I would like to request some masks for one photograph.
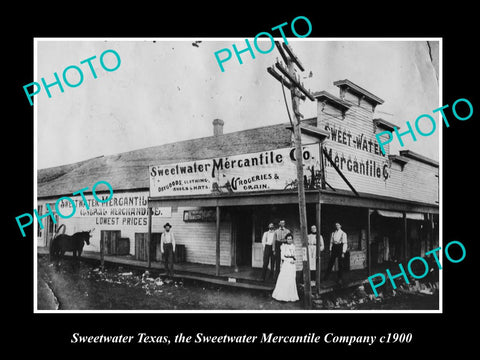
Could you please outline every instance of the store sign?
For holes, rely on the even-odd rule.
[[[141,193],[115,193],[109,201],[102,203],[98,201],[91,195],[85,195],[86,203],[80,196],[72,198],[77,210],[73,217],[76,218],[95,218],[95,225],[111,225],[134,226],[141,226],[148,225],[148,194],[145,192]],[[171,207],[163,207],[161,208],[153,208],[152,216],[155,217],[167,218],[171,217]],[[66,209],[60,211],[67,212],[69,208],[73,207],[71,201],[62,200],[59,204],[59,209]],[[108,196],[102,195],[100,199]]]
[[[208,209],[202,208],[204,209],[189,210],[185,210],[183,216],[183,220],[186,222],[212,222],[216,221],[216,210],[214,209]]]
[[[295,148],[283,148],[261,152],[173,164],[154,166],[149,166],[150,182],[150,196],[154,197],[169,196],[198,195],[249,192],[279,190],[289,190],[296,189],[297,183]],[[311,144],[303,146],[303,159],[305,184],[307,189],[315,189],[320,187],[320,171],[319,144]]]
[[[357,119],[348,117],[343,122],[335,119],[330,119],[320,126],[330,134],[324,143],[324,149],[332,161],[354,187],[359,192],[388,196],[402,197],[406,196],[400,191],[401,186],[398,172],[394,174],[396,179],[391,178],[393,174],[389,157],[383,154],[375,138],[372,126],[361,123],[362,126],[355,126]],[[336,189],[350,190],[348,186],[331,163],[325,159],[325,177],[329,185]]]
[[[324,129],[330,133],[330,138],[325,148],[330,157],[343,172],[361,175],[382,180],[387,180],[390,176],[389,172],[390,164],[388,159],[381,151],[378,144],[373,137],[368,137],[363,133],[355,133],[349,130],[338,128],[326,123]],[[341,149],[352,149],[349,151],[337,151]],[[337,147],[337,144],[340,144],[344,147]],[[327,168],[331,164],[327,162]],[[354,154],[352,157],[352,150]]]

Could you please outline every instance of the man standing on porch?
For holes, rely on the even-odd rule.
[[[311,278],[314,279],[314,273],[316,270],[316,251],[317,233],[317,229],[316,225],[312,225],[311,228],[311,232],[308,236],[308,245],[309,259],[311,274]],[[323,238],[321,234],[319,234],[320,247],[320,251],[324,251],[324,243]]]
[[[277,279],[280,271],[281,257],[281,252],[280,248],[282,244],[286,243],[286,235],[290,233],[290,229],[289,231],[285,226],[285,220],[280,220],[279,224],[279,228],[275,231],[275,256],[274,254],[275,260],[275,279]]]
[[[343,260],[345,256],[347,249],[347,235],[341,228],[341,223],[335,223],[336,230],[331,234],[330,243],[330,258],[325,275],[324,280],[327,280],[330,274],[336,259],[338,258],[338,282],[341,283],[342,282],[343,268]]]
[[[162,254],[164,258],[164,264],[167,277],[173,277],[173,267],[174,259],[173,259],[175,252],[175,238],[173,233],[171,230],[171,225],[167,222],[164,226],[165,231],[161,234],[161,238],[160,245]]]
[[[263,270],[262,275],[263,281],[266,281],[266,277],[269,261],[270,263],[271,275],[273,278],[274,270],[274,252],[273,250],[275,246],[275,239],[276,235],[273,223],[269,223],[269,231],[264,232],[262,239],[263,255]]]

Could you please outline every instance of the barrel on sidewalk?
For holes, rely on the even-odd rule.
[[[182,263],[186,261],[186,250],[185,245],[181,244],[180,245],[176,245],[175,258],[175,263]]]

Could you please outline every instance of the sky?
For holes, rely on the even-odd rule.
[[[37,147],[37,169],[73,163],[102,155],[109,155],[153,146],[212,135],[213,131],[212,121],[217,118],[223,119],[225,133],[281,123],[289,121],[280,83],[265,71],[280,57],[276,49],[266,55],[254,50],[254,60],[247,52],[242,55],[243,65],[234,56],[224,64],[225,71],[221,72],[214,55],[216,51],[236,45],[239,50],[245,48],[245,39],[166,39],[158,38],[136,39],[63,39],[37,39],[36,69],[33,81],[50,83],[54,82],[54,71],[62,79],[63,70],[70,65],[81,67],[84,77],[83,82],[77,87],[67,87],[63,81],[64,93],[56,85],[50,88],[52,98],[48,98],[44,89],[34,97],[36,115]],[[305,87],[313,92],[325,90],[338,97],[339,89],[332,82],[346,78],[384,100],[384,104],[377,106],[375,115],[406,129],[406,120],[413,125],[417,116],[430,113],[438,122],[438,115],[431,112],[442,105],[439,100],[439,84],[426,41],[372,41],[331,40],[316,38],[288,38],[289,43],[305,68],[305,72],[300,74]],[[404,136],[405,147],[400,147],[397,141],[392,142],[392,153],[408,149],[438,161],[439,157],[439,125],[437,131],[429,137],[417,137],[416,143]],[[110,48],[120,55],[121,63],[117,70],[109,72],[102,69],[99,58],[101,54]],[[316,117],[317,104],[308,100],[301,103],[300,110],[305,118]],[[111,69],[116,65],[116,58],[110,53],[105,53],[104,64]],[[88,65],[79,62],[96,55],[92,62],[98,78],[94,79]],[[68,70],[67,79],[72,83],[77,83],[79,79],[75,70]],[[269,39],[258,44],[263,49],[269,49]],[[433,57],[438,58],[438,44],[432,48]],[[426,125],[420,127],[426,132],[430,129]],[[286,99],[290,107],[289,93]]]

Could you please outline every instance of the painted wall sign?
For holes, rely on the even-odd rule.
[[[432,204],[438,204],[438,167],[410,157],[403,163],[397,162],[394,157],[390,157],[390,146],[385,144],[387,154],[383,153],[376,138],[377,133],[382,130],[372,119],[377,116],[369,106],[362,106],[356,105],[359,100],[353,96],[345,100],[352,106],[345,113],[330,104],[319,103],[317,122],[317,126],[329,133],[329,137],[324,140],[324,148],[331,159],[358,192]],[[325,180],[333,189],[351,190],[329,161],[325,161]]]
[[[74,200],[75,197],[64,196],[56,200],[54,207],[57,215],[64,219],[68,219],[76,215],[78,200]],[[92,193],[91,197],[93,202],[104,205],[107,202],[114,197],[113,188],[108,182],[102,180],[95,183],[92,188]],[[48,211],[44,214],[39,214],[38,210],[34,209],[33,211],[38,221],[40,229],[45,229],[41,219],[51,216],[50,217],[53,223],[57,225],[57,220],[52,209],[48,203],[44,205]],[[28,212],[15,218],[23,237],[26,235],[23,228],[33,224],[33,217]],[[105,185],[109,190],[109,195],[100,197],[97,196],[95,190],[99,184]],[[72,195],[80,194],[81,195],[76,197],[85,205],[88,210],[89,206],[89,202],[87,200],[87,204],[84,204],[82,199],[86,199],[83,192],[88,190],[88,186],[72,193]],[[29,217],[29,223],[23,224],[18,220],[23,217]],[[67,210],[68,216],[63,209],[70,208]]]
[[[183,216],[183,220],[186,222],[212,222],[216,221],[216,210],[214,209],[199,209],[197,210],[185,210]]]
[[[155,197],[168,196],[199,195],[244,192],[295,189],[297,182],[295,152],[295,148],[282,148],[262,152],[246,154],[165,165],[149,166],[150,182],[150,196]],[[318,143],[303,146],[303,162],[306,188],[319,188],[319,172],[320,168],[319,147]]]
[[[102,203],[99,202],[90,195],[85,195],[86,205],[84,200],[80,197],[73,197],[72,199],[77,209],[73,217],[78,218],[95,218],[95,225],[111,225],[134,226],[142,226],[148,224],[148,214],[147,207],[148,195],[145,191],[144,193],[115,193],[109,201]],[[162,207],[160,208],[153,208],[152,216],[156,217],[165,218],[171,217],[171,207]],[[72,207],[72,203],[68,201],[62,200],[59,204],[59,209],[64,209]],[[104,195],[99,198],[107,197]],[[66,212],[68,210],[60,210]]]
[[[327,123],[323,128],[330,133],[330,139],[326,143],[325,148],[330,157],[341,170],[347,173],[353,173],[384,180],[389,179],[389,173],[390,163],[388,159],[380,150],[378,144],[373,136],[368,136],[363,133],[356,133],[346,129],[338,128]],[[352,156],[347,150],[345,153],[337,150],[336,144],[341,144],[347,147],[354,149],[356,155]],[[327,168],[331,164],[326,162]],[[335,146],[335,151],[332,150]]]

